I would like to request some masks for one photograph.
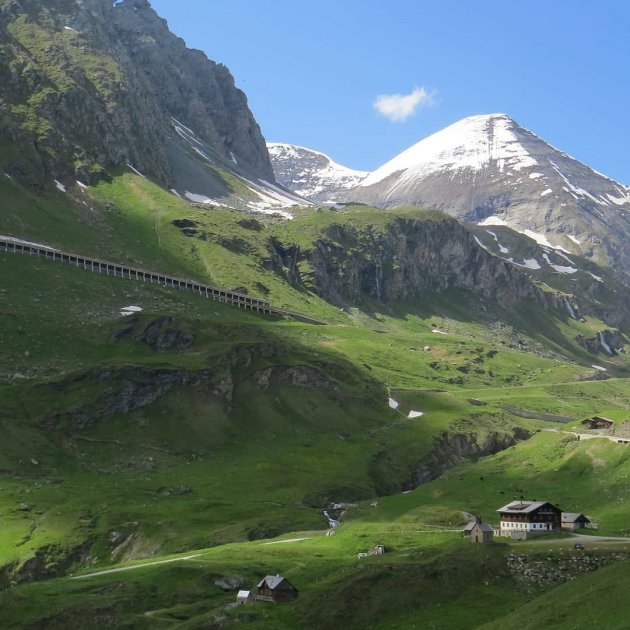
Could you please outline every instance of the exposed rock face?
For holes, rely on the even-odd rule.
[[[82,374],[73,379],[54,384],[50,386],[62,393],[84,384],[89,386],[97,382],[106,383],[105,391],[95,400],[75,409],[50,413],[41,422],[43,427],[51,429],[65,427],[75,430],[84,430],[90,428],[101,419],[116,413],[126,414],[151,404],[175,388],[196,386],[205,383],[213,383],[213,373],[209,370],[190,371],[182,369],[168,368],[141,369],[137,368],[122,368],[120,369],[99,369]]]
[[[45,3],[35,0],[15,0],[0,7],[0,144],[20,145],[20,152],[11,151],[1,165],[11,175],[36,186],[45,175],[78,177],[87,182],[107,175],[105,170],[129,164],[164,184],[176,188],[181,174],[196,156],[190,128],[212,153],[208,158],[239,173],[273,182],[273,173],[262,134],[247,105],[246,95],[235,87],[234,80],[225,66],[212,62],[200,51],[189,50],[181,39],[169,32],[166,22],[158,17],[147,0],[126,0],[116,5],[110,0],[57,0]]]
[[[494,454],[506,449],[520,441],[528,439],[532,434],[524,428],[514,426],[504,432],[492,432],[481,438],[475,433],[444,432],[434,439],[434,445],[428,458],[418,464],[412,473],[411,477],[407,483],[407,487],[413,488],[438,478],[445,470],[463,461]]]
[[[531,298],[543,305],[555,305],[559,298],[550,293],[545,294],[534,286],[528,278],[508,264],[492,256],[476,245],[471,235],[454,220],[444,217],[433,220],[396,219],[381,230],[368,226],[360,230],[347,225],[335,224],[327,230],[326,237],[318,240],[305,252],[297,246],[271,242],[272,257],[271,265],[292,282],[302,284],[332,303],[340,305],[359,302],[366,297],[387,302],[417,298],[429,292],[440,292],[453,288],[467,289],[497,300],[507,308],[513,307],[523,298]]]
[[[119,339],[129,337],[147,345],[157,351],[178,350],[184,350],[190,347],[194,341],[194,335],[182,326],[172,317],[165,316],[156,319],[144,324],[141,321],[137,322],[133,322],[127,327],[119,331],[115,335],[115,339]]]

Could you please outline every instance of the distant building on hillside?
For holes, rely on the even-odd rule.
[[[561,517],[562,529],[566,531],[573,531],[579,529],[590,527],[592,526],[591,520],[585,515],[578,513],[573,513],[563,512]]]
[[[600,416],[594,416],[583,421],[582,424],[583,425],[590,429],[611,429],[614,424],[614,421],[608,418]]]
[[[298,591],[285,577],[278,575],[274,576],[268,575],[259,582],[257,586],[257,590],[256,599],[264,601],[268,601],[276,603],[287,601],[294,599],[298,596]]]
[[[237,605],[244,605],[252,603],[255,601],[254,597],[251,591],[247,590],[239,590],[237,596],[236,601]]]
[[[475,521],[469,522],[464,529],[464,537],[470,537],[472,543],[492,543],[494,539],[494,529],[487,523],[483,522],[481,517],[477,516]]]
[[[500,535],[517,538],[526,538],[528,535],[561,531],[562,522],[561,517],[562,511],[551,503],[544,501],[534,501],[516,500],[498,509],[500,516]]]

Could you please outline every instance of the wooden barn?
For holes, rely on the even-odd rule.
[[[500,513],[500,531],[502,536],[518,536],[554,532],[560,531],[562,522],[561,518],[562,512],[559,508],[546,501],[537,501],[515,500],[496,511]]]
[[[583,425],[590,429],[611,429],[614,424],[614,421],[608,418],[600,416],[594,416],[583,421],[582,424]]]
[[[285,578],[279,574],[274,576],[268,575],[258,583],[256,599],[275,603],[287,601],[294,599],[298,596],[298,590]]]
[[[579,529],[590,527],[592,523],[590,519],[584,515],[579,513],[572,513],[562,512],[562,529],[566,531],[573,531]]]

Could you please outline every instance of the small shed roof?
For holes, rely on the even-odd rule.
[[[587,518],[587,517],[580,513],[572,513],[562,512],[562,523],[573,523],[582,518],[588,521],[591,520]]]
[[[249,598],[251,595],[251,591],[247,590],[239,590],[237,596],[239,598]]]
[[[472,531],[477,525],[482,531],[489,532],[493,532],[494,530],[490,524],[484,522],[472,521],[466,526],[465,531]]]

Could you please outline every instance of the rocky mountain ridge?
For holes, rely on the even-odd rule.
[[[278,182],[302,196],[315,202],[325,203],[334,200],[359,184],[369,173],[353,170],[343,166],[334,161],[326,154],[302,147],[281,143],[267,143],[276,178]]]

